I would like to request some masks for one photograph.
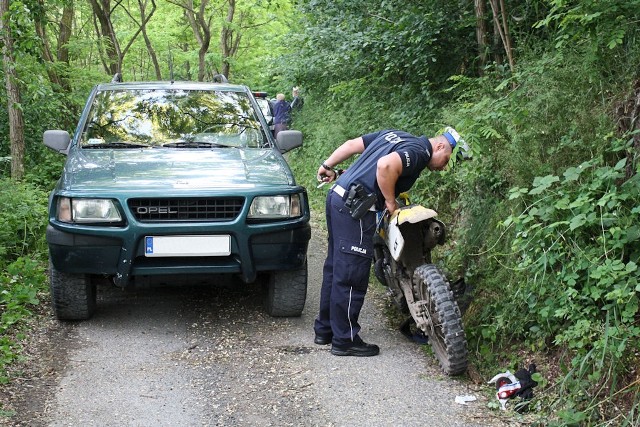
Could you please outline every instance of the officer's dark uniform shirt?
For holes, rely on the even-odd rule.
[[[345,171],[339,178],[336,183],[347,190],[351,185],[359,183],[363,185],[368,193],[375,192],[377,197],[376,208],[380,210],[384,209],[385,200],[379,188],[376,177],[377,169],[377,161],[382,157],[395,151],[400,155],[402,162],[402,171],[395,185],[395,196],[410,189],[421,173],[427,167],[432,155],[432,148],[426,136],[417,137],[406,132],[398,130],[384,130],[362,136],[364,143],[365,149],[356,162]]]

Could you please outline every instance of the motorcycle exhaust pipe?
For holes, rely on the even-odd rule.
[[[429,223],[426,230],[424,241],[425,248],[429,249],[433,249],[436,245],[444,243],[446,235],[444,224],[442,222],[434,220]]]

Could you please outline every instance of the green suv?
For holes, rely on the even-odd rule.
[[[74,320],[90,318],[96,309],[96,284],[107,278],[118,287],[132,286],[152,276],[234,274],[248,284],[260,277],[267,285],[266,310],[272,316],[299,316],[304,308],[307,285],[307,248],[311,233],[309,204],[305,188],[297,184],[282,154],[302,145],[302,134],[296,130],[282,131],[275,140],[251,91],[245,86],[221,83],[171,82],[113,83],[97,85],[91,93],[73,137],[63,130],[49,130],[44,133],[44,145],[68,156],[62,174],[50,196],[47,238],[50,257],[50,285],[54,311],[58,319]]]

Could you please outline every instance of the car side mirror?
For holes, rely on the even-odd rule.
[[[283,154],[291,150],[302,146],[303,140],[303,136],[302,132],[295,130],[285,130],[278,132],[276,139],[276,145],[279,151]]]
[[[43,135],[43,142],[45,146],[59,153],[67,155],[70,142],[70,136],[68,132],[63,130],[46,130]]]

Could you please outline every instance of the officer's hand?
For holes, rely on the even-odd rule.
[[[385,202],[385,206],[390,216],[392,216],[394,212],[398,209],[398,206],[396,201],[395,199],[391,201],[386,200]]]
[[[326,169],[322,166],[320,166],[318,170],[317,176],[317,180],[320,182],[324,182],[326,183],[334,181],[336,179],[337,175],[335,171]]]

